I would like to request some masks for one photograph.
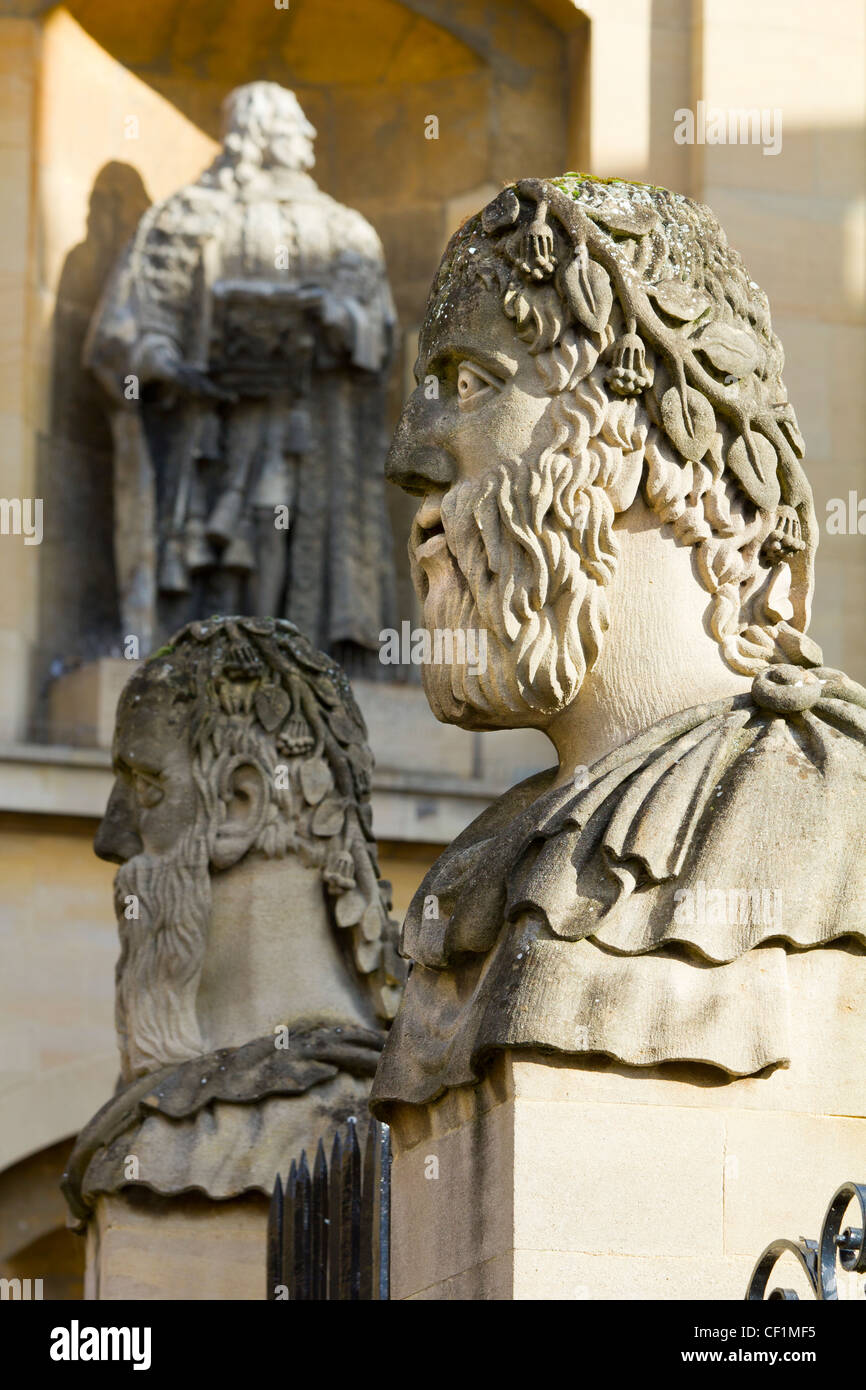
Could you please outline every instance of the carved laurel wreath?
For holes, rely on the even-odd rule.
[[[811,489],[800,464],[805,449],[794,412],[785,399],[778,376],[782,356],[776,339],[771,339],[767,311],[755,315],[756,324],[725,305],[724,278],[734,258],[710,212],[676,195],[615,180],[601,182],[573,174],[554,181],[526,179],[504,189],[481,213],[481,229],[528,284],[552,283],[575,323],[596,334],[608,333],[615,299],[620,305],[625,330],[607,347],[607,385],[622,396],[644,396],[651,416],[685,460],[701,462],[724,421],[724,463],[748,498],[774,521],[763,552],[769,564],[785,558],[793,572],[791,595],[797,626],[807,626],[816,528]],[[672,275],[670,258],[645,244],[679,234],[675,217],[663,217],[660,208],[679,204],[704,221],[710,253],[702,259],[702,283],[695,261],[681,245],[681,276]],[[648,347],[652,349],[654,365],[648,365]]]

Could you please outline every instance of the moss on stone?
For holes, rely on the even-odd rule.
[[[599,176],[578,171],[570,171],[549,181],[554,185],[567,192],[572,191],[572,196],[576,196],[574,190],[569,190],[565,185],[566,180],[578,180],[582,183],[587,182],[603,185],[621,185],[629,187],[640,188],[666,193],[672,191],[663,186],[627,179],[617,176]]]

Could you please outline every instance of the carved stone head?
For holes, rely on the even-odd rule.
[[[315,1021],[374,1025],[396,1012],[401,966],[393,948],[387,900],[379,882],[369,803],[371,760],[362,719],[345,676],[286,620],[218,618],[186,626],[132,677],[120,700],[114,745],[115,785],[95,842],[96,853],[120,865],[114,885],[121,944],[116,995],[118,1037],[126,1080],[172,1062],[187,1060],[219,1046],[244,1043],[307,1011]]]
[[[820,651],[807,637],[816,527],[809,485],[800,463],[804,447],[782,380],[783,352],[771,327],[768,303],[710,211],[683,196],[655,187],[570,174],[548,182],[529,178],[509,187],[453,235],[435,279],[420,339],[416,389],[403,413],[388,463],[390,478],[422,498],[409,541],[412,571],[428,628],[487,629],[488,668],[428,666],[424,688],[438,718],[468,727],[545,726],[573,701],[607,641],[619,640],[617,604],[607,605],[625,519],[640,506],[672,546],[687,547],[705,626],[727,671],[751,678],[772,663],[819,663]]]
[[[306,171],[314,166],[313,142],[317,132],[305,115],[293,92],[273,82],[257,81],[234,89],[223,102],[223,139],[226,155],[231,164],[267,168],[271,166],[285,167],[291,170]]]

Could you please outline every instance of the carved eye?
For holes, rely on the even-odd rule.
[[[473,403],[489,395],[491,391],[501,389],[501,383],[483,369],[472,363],[464,361],[459,364],[457,379],[457,394],[460,403]]]
[[[164,791],[154,777],[135,771],[132,776],[136,799],[140,807],[151,808],[157,805],[164,798]]]

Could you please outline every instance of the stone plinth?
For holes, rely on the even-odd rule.
[[[220,1203],[194,1195],[165,1199],[147,1191],[99,1197],[87,1236],[87,1266],[85,1297],[90,1300],[264,1300],[266,1287],[266,1244],[268,1201],[257,1193]]]
[[[714,1069],[685,1064],[666,1068],[630,1069],[600,1058],[590,1062],[519,1052],[501,1053],[480,1087],[455,1090],[424,1110],[401,1107],[394,1116],[392,1297],[396,1299],[742,1299],[757,1256],[776,1237],[816,1239],[832,1194],[845,1180],[862,1181],[866,1168],[866,1099],[862,1084],[866,1043],[855,987],[860,958],[843,950],[795,955],[791,961],[795,1052],[789,1069],[725,1083]],[[779,1268],[774,1283],[805,1290],[791,1264]]]

